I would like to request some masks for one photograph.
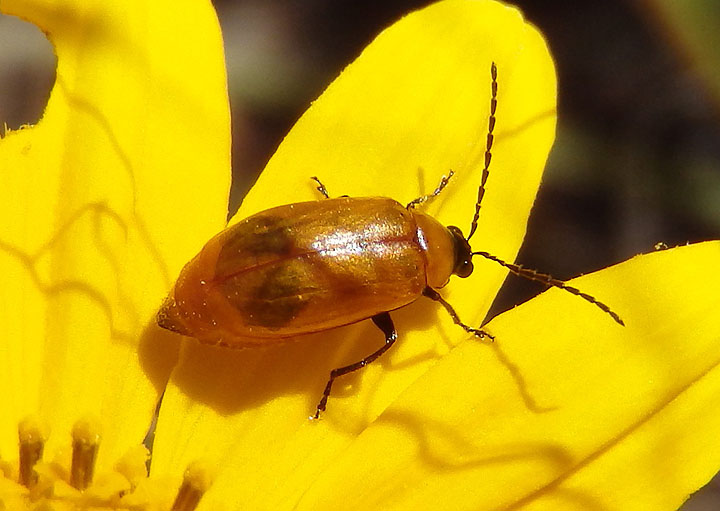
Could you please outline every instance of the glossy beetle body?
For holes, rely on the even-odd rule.
[[[394,200],[382,197],[356,198],[347,197],[285,205],[258,213],[230,227],[210,240],[196,257],[183,269],[170,298],[158,317],[161,326],[209,343],[240,347],[262,344],[277,339],[316,332],[356,322],[405,306],[419,298],[427,287],[438,288],[444,286],[457,266],[456,259],[469,259],[469,251],[463,251],[464,239],[428,215],[405,207]]]
[[[197,256],[183,269],[173,290],[158,314],[159,326],[206,342],[234,347],[248,347],[274,343],[284,338],[322,331],[370,318],[384,334],[386,344],[361,360],[332,370],[313,418],[317,418],[325,408],[335,379],[366,366],[388,351],[398,337],[389,312],[413,302],[421,296],[430,298],[443,306],[458,326],[479,337],[493,337],[484,331],[465,324],[436,290],[445,285],[451,275],[466,277],[473,273],[472,256],[480,256],[498,263],[517,275],[568,291],[597,306],[621,325],[622,321],[607,305],[553,277],[506,262],[487,252],[472,251],[469,242],[476,229],[492,156],[497,98],[497,70],[494,62],[491,66],[491,94],[485,155],[474,215],[467,238],[456,226],[445,227],[433,218],[413,209],[443,191],[453,173],[443,178],[434,192],[416,199],[405,206],[384,197],[330,199],[323,185],[314,177],[325,200],[292,204],[266,210],[228,228],[209,241]]]

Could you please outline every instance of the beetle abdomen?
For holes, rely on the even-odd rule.
[[[261,342],[243,338],[278,338],[314,332],[356,322],[376,314],[401,307],[415,300],[426,286],[425,271],[427,261],[417,238],[417,227],[412,213],[394,200],[385,198],[342,198],[280,206],[257,214],[227,229],[208,242],[199,255],[184,268],[174,291],[174,307],[164,307],[163,313],[176,329],[205,341],[240,345]]]

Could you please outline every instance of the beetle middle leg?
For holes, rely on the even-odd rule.
[[[321,412],[325,412],[328,399],[335,379],[338,377],[360,369],[379,358],[383,354],[393,345],[397,338],[397,333],[389,313],[385,312],[372,317],[373,322],[385,335],[385,343],[381,348],[359,361],[350,365],[334,369],[330,372],[330,377],[323,392],[322,398],[317,406],[316,412],[310,419],[318,419]]]
[[[324,198],[328,199],[330,198],[326,188],[322,182],[320,181],[318,177],[312,175],[311,179],[315,181],[318,185],[316,188],[324,197]]]
[[[462,322],[453,307],[445,300],[442,297],[439,293],[430,287],[426,287],[423,292],[423,295],[441,304],[449,314],[453,320],[453,322],[462,328],[467,332],[472,334],[480,338],[489,338],[490,340],[494,340],[494,336],[483,330],[474,328]]]
[[[315,181],[318,185],[316,188],[326,199],[330,199],[329,193],[328,192],[325,186],[320,180],[317,176],[312,176],[311,179]],[[350,197],[347,195],[342,195],[341,198]]]
[[[424,195],[415,199],[406,205],[406,209],[412,209],[416,206],[421,204],[432,198],[438,196],[447,185],[450,180],[453,177],[454,173],[451,169],[447,176],[443,176],[440,182],[434,191],[430,194]]]

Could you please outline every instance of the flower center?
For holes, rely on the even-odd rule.
[[[112,472],[95,477],[96,463],[101,442],[99,422],[91,420],[81,420],[75,423],[71,433],[72,456],[61,458],[70,463],[69,471],[61,461],[44,461],[43,457],[48,436],[48,428],[35,418],[27,418],[18,424],[19,456],[17,472],[8,466],[0,467],[0,476],[16,480],[23,488],[21,501],[25,503],[23,509],[34,507],[41,501],[60,501],[72,503],[80,510],[90,506],[94,509],[170,509],[174,511],[194,511],[212,483],[211,471],[201,463],[191,463],[185,472],[183,481],[174,497],[166,484],[148,478],[147,469],[148,451],[143,445],[138,446],[117,462]],[[138,485],[144,485],[144,490],[135,494]],[[0,504],[4,501],[0,490]]]

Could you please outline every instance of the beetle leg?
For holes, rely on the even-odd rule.
[[[440,303],[452,317],[454,323],[458,325],[466,331],[480,338],[487,338],[494,340],[494,336],[483,330],[471,327],[461,321],[453,307],[446,301],[442,297],[437,291],[427,286],[423,291],[423,295],[431,299]]]
[[[312,176],[311,179],[315,181],[318,185],[316,188],[326,199],[330,198],[326,188],[325,187],[321,181],[316,176]]]
[[[317,406],[316,413],[310,419],[318,419],[321,412],[325,412],[327,402],[334,380],[338,377],[355,371],[364,367],[378,358],[388,350],[393,345],[397,338],[397,333],[389,313],[385,312],[372,317],[373,322],[385,335],[385,343],[381,348],[359,361],[350,365],[334,369],[330,372],[330,377],[323,392],[322,398]]]
[[[454,173],[451,169],[447,176],[443,176],[440,182],[432,194],[424,195],[415,199],[406,205],[406,209],[414,209],[414,207],[423,203],[430,199],[435,197],[440,194],[454,174]]]
[[[310,178],[315,181],[318,185],[316,188],[324,197],[324,198],[329,199],[330,197],[325,186],[324,185],[317,177],[313,176]],[[350,196],[349,195],[342,195],[341,198],[345,198]]]

